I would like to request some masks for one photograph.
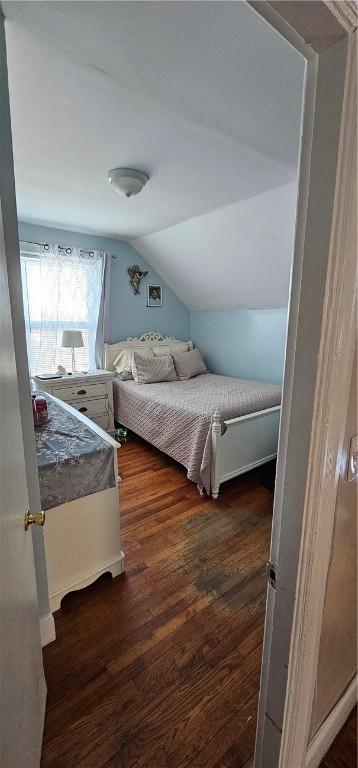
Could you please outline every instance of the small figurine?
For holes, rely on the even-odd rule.
[[[133,265],[127,269],[130,279],[130,283],[132,286],[134,294],[136,295],[140,293],[140,281],[148,275],[148,271],[142,271],[138,265]]]

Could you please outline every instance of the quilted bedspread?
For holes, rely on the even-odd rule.
[[[137,384],[133,381],[123,381],[118,378],[114,379],[114,408],[116,420],[173,458],[186,467],[188,478],[210,494],[211,428],[211,419],[214,412],[219,410],[222,421],[269,408],[281,403],[281,385],[223,376],[207,373],[185,381],[163,382],[152,384]]]
[[[47,510],[65,503],[115,486],[116,482],[114,473],[113,448],[86,424],[63,408],[61,404],[48,398],[49,423],[35,429],[36,447],[42,510]]]

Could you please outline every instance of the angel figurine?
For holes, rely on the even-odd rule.
[[[142,279],[148,275],[148,271],[142,271],[138,265],[133,265],[127,269],[130,279],[130,284],[132,285],[133,291],[135,295],[140,293],[140,283]]]

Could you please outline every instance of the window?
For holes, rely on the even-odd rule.
[[[21,264],[22,286],[29,367],[31,375],[55,372],[59,364],[63,365],[67,371],[72,369],[72,351],[61,346],[63,329],[74,329],[82,331],[84,347],[75,350],[76,369],[84,371],[95,368],[95,342],[101,299],[103,272],[103,257],[99,252],[87,253],[74,249],[60,249],[54,246],[47,246],[47,250],[42,249],[40,253],[21,252]]]

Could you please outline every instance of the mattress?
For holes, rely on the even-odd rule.
[[[46,510],[68,502],[115,486],[113,447],[88,426],[51,399],[48,399],[49,422],[35,429],[35,435],[40,491],[42,509]]]
[[[251,380],[228,377],[207,373],[185,381],[165,382],[141,385],[115,377],[113,384],[114,392],[114,413],[116,421],[133,431],[186,467],[188,478],[210,493],[211,432],[211,419],[215,410],[220,413],[222,421],[266,409],[281,404],[281,385]]]

